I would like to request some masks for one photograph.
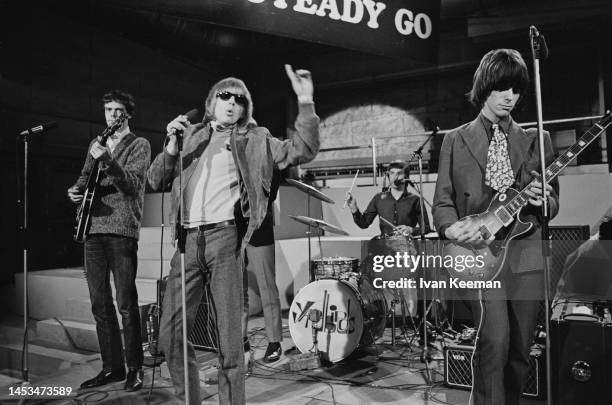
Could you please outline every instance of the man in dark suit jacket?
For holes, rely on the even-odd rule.
[[[441,148],[438,177],[432,211],[435,225],[441,237],[459,242],[478,243],[483,239],[478,225],[470,221],[457,221],[461,218],[485,211],[497,191],[503,192],[510,185],[520,190],[531,182],[539,167],[538,139],[535,130],[524,130],[513,121],[510,114],[528,85],[528,70],[519,52],[507,49],[499,49],[486,53],[475,74],[469,98],[473,105],[481,109],[479,116],[473,121],[450,132],[445,138]],[[479,329],[473,361],[474,386],[473,390],[474,404],[514,404],[519,402],[529,365],[529,349],[539,309],[537,298],[543,297],[543,261],[541,252],[540,209],[541,183],[535,182],[526,192],[531,198],[521,213],[521,217],[534,223],[536,230],[516,241],[511,242],[506,263],[500,274],[502,288],[483,290],[481,299],[472,302],[474,320]],[[551,218],[558,213],[558,182],[546,187]],[[547,163],[554,159],[550,137],[546,134],[545,142]],[[502,160],[509,161],[503,173],[488,163]],[[504,153],[499,155],[488,150],[493,143],[504,144]],[[508,179],[500,188],[499,179],[503,177]]]

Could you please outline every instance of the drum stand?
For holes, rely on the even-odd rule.
[[[417,329],[411,314],[408,310],[407,305],[406,299],[398,292],[396,290],[392,290],[394,296],[390,304],[391,309],[390,309],[392,324],[392,328],[391,343],[392,347],[396,347],[396,305],[400,303],[401,308],[402,320],[402,324],[401,328],[403,336],[411,350],[412,351],[410,342],[408,342],[407,334],[406,319],[407,319],[406,312],[411,320],[413,331],[415,334],[418,333],[418,329]]]
[[[306,233],[307,234],[308,244],[308,265],[309,279],[309,283],[314,281],[315,280],[315,276],[314,271],[312,264],[311,241],[311,227],[312,226],[308,225],[308,229]],[[306,194],[308,195],[307,200],[307,215],[310,219],[311,216],[310,209],[310,201],[311,197],[310,194]]]

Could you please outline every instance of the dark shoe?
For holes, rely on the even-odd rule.
[[[274,362],[279,360],[282,352],[282,350],[281,346],[279,342],[270,342],[268,345],[266,352],[263,359],[265,363],[269,363]]]
[[[129,368],[124,388],[126,392],[127,391],[134,391],[138,390],[142,388],[143,382],[144,373],[142,368]]]
[[[248,338],[246,338],[243,340],[244,352],[246,353],[251,351],[251,347]]]
[[[97,376],[82,383],[80,387],[81,389],[85,389],[92,388],[124,380],[126,377],[125,370],[107,371],[102,370]]]

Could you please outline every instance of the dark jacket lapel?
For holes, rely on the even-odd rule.
[[[209,125],[195,127],[197,128],[189,135],[186,134],[184,144],[183,165],[184,169],[182,181],[182,187],[185,188],[189,182],[191,177],[195,171],[198,163],[197,159],[201,158],[202,155],[210,140],[210,129]]]
[[[460,134],[464,141],[468,149],[481,168],[484,170],[486,166],[488,147],[488,139],[484,128],[478,117],[461,131]]]

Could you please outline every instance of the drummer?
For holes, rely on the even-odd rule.
[[[420,233],[419,227],[421,214],[419,197],[407,191],[409,171],[409,166],[399,159],[391,163],[385,175],[388,177],[390,186],[374,196],[363,213],[358,208],[356,199],[351,193],[347,192],[347,203],[352,213],[355,224],[364,230],[369,227],[377,215],[385,219],[379,221],[381,236],[393,235],[399,233],[408,236]],[[425,211],[424,221],[426,234],[430,232],[429,218]],[[393,223],[395,228],[388,224]]]

